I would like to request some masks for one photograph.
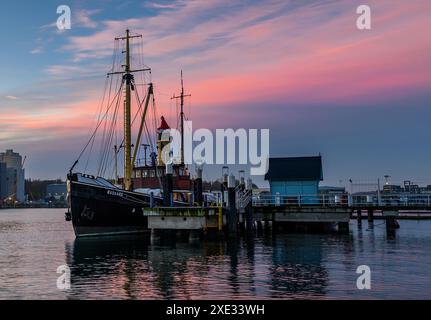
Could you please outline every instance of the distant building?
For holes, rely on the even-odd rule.
[[[5,194],[7,198],[11,197],[15,199],[20,202],[25,202],[25,172],[22,166],[22,157],[17,153],[13,152],[13,150],[6,150],[6,152],[0,153],[0,163],[4,163],[6,167],[6,175]]]
[[[421,191],[421,187],[420,189],[419,185],[413,183],[413,182],[407,180],[405,181],[404,182],[404,188],[405,192],[412,193],[420,193]]]
[[[320,156],[315,157],[306,157],[284,158],[269,158],[269,168],[268,172],[265,176],[265,180],[269,181],[270,187],[270,191],[272,195],[289,195],[293,196],[304,195],[315,195],[319,194],[319,184],[323,179],[322,160]]]
[[[49,198],[53,198],[57,200],[62,199],[60,198],[66,199],[67,193],[67,187],[66,183],[61,183],[63,184],[53,184],[47,185],[46,192],[46,197]]]
[[[383,187],[383,193],[399,193],[403,192],[403,191],[402,187],[398,185],[386,184]]]
[[[335,195],[344,194],[346,193],[346,189],[343,187],[324,186],[323,186],[319,188],[319,193],[325,195]]]
[[[0,204],[8,197],[7,188],[7,172],[6,163],[0,162]]]

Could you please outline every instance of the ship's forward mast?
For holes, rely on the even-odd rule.
[[[125,190],[132,190],[132,173],[135,160],[136,162],[137,150],[139,149],[140,139],[144,126],[145,117],[149,102],[150,97],[153,93],[152,84],[149,84],[149,89],[147,94],[145,110],[141,125],[137,143],[135,146],[135,150],[132,159],[132,146],[131,125],[132,127],[131,118],[131,91],[135,89],[134,73],[141,72],[150,72],[151,68],[146,68],[134,70],[131,68],[130,45],[130,40],[136,38],[142,38],[142,35],[130,35],[130,31],[126,29],[126,35],[115,39],[116,41],[125,40],[125,58],[124,71],[108,73],[108,76],[122,74],[123,78],[122,79],[125,85],[124,117],[124,186]]]
[[[191,200],[181,194],[174,195],[174,169],[175,171],[176,190],[191,190],[191,182],[188,175],[180,174],[184,166],[168,167],[165,175],[162,167],[163,163],[154,161],[156,157],[154,142],[151,132],[158,132],[160,141],[165,139],[167,144],[171,141],[160,137],[161,132],[170,127],[165,123],[157,129],[157,114],[153,86],[151,82],[151,72],[148,80],[145,73],[151,71],[143,62],[143,41],[133,41],[136,37],[142,39],[142,35],[133,35],[127,29],[125,35],[116,38],[113,57],[113,65],[105,81],[105,87],[99,110],[95,129],[68,174],[68,196],[70,209],[65,218],[72,221],[76,236],[94,236],[120,234],[142,233],[148,231],[148,216],[135,214],[144,207],[175,204],[187,205]],[[174,99],[181,99],[181,118],[182,146],[184,142],[184,91],[182,87],[181,95]],[[120,152],[124,153],[124,176],[120,179],[117,168],[117,156]],[[87,161],[81,163],[85,166],[80,174],[72,172],[84,154],[88,155]],[[144,147],[145,167],[139,167],[140,146]],[[151,166],[146,163],[148,146],[151,148]],[[140,128],[132,145],[132,128]],[[93,154],[93,148],[100,149],[99,156]],[[146,135],[149,144],[140,144]],[[156,190],[150,193],[144,191],[145,187]],[[97,171],[96,175],[87,175],[87,169],[91,172]],[[184,163],[184,148],[182,147],[182,163]],[[98,166],[94,160],[94,156],[98,157]],[[152,116],[154,123],[149,121]],[[115,175],[115,179],[108,179]]]
[[[99,112],[96,128],[70,171],[70,175],[77,164],[87,150],[88,157],[82,172],[86,175],[89,164],[91,172],[93,163],[89,161],[93,153],[93,148],[100,148],[97,172],[97,177],[114,177],[111,181],[117,185],[121,183],[126,191],[131,191],[135,188],[140,188],[140,178],[155,178],[159,179],[158,188],[162,187],[163,168],[164,163],[161,159],[161,151],[165,152],[165,147],[170,141],[159,137],[157,142],[151,132],[160,133],[157,126],[157,113],[153,85],[151,81],[151,69],[144,64],[143,57],[143,40],[131,41],[138,38],[142,40],[142,35],[132,35],[130,31],[126,30],[125,35],[115,38],[115,43],[112,69],[107,75],[104,93]],[[185,167],[184,144],[185,121],[184,104],[186,97],[191,97],[185,93],[183,75],[181,71],[181,93],[171,99],[179,102],[181,109],[180,117],[181,141],[181,153],[180,164],[177,168],[178,174],[182,175]],[[147,149],[150,148],[151,165],[147,168],[142,168],[138,158],[142,150],[141,146],[144,147],[144,162],[147,167]],[[134,144],[132,144],[132,128],[139,128]],[[119,177],[118,166],[124,165],[123,178]],[[146,135],[148,144],[141,144]],[[136,98],[133,104],[133,116],[132,113],[132,98]],[[118,162],[118,158],[122,160],[122,164]],[[111,175],[108,171],[114,169]],[[137,72],[143,77],[138,77]],[[148,79],[145,73],[149,73]],[[120,152],[124,156],[120,158]]]

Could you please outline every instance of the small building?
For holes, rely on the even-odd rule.
[[[269,158],[269,168],[268,172],[265,176],[265,180],[269,181],[270,187],[270,191],[272,195],[286,195],[290,196],[309,195],[319,195],[319,184],[323,179],[322,161],[321,156],[316,156],[312,157],[300,157],[278,158]]]

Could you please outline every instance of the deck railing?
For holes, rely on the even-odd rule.
[[[251,200],[252,202],[252,191],[250,190],[244,190],[237,193],[237,199],[236,197],[237,203],[237,208],[239,208],[240,210],[244,210],[249,204]]]
[[[257,207],[268,206],[299,206],[297,207],[306,206],[337,207],[406,207],[431,208],[431,194],[396,194],[384,195],[356,194],[352,195],[346,194],[338,194],[298,195],[280,195],[257,195],[253,196],[253,206]]]

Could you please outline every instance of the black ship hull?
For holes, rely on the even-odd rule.
[[[148,233],[148,219],[143,212],[143,207],[149,207],[151,201],[156,205],[161,205],[162,199],[144,194],[135,192],[131,192],[123,190],[111,185],[107,181],[77,174],[74,174],[69,177],[69,188],[70,218],[72,221],[75,234],[78,237],[88,237]]]

